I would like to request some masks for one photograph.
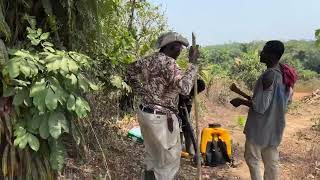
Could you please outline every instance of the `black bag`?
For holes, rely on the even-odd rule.
[[[224,164],[227,162],[231,162],[230,158],[228,157],[227,152],[226,144],[220,139],[217,140],[219,141],[214,140],[214,137],[212,142],[208,142],[207,145],[205,159],[205,165],[213,167],[223,164]]]

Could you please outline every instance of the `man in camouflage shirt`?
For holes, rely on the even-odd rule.
[[[152,55],[137,61],[130,65],[128,69],[127,78],[129,84],[136,95],[141,96],[142,100],[138,113],[138,119],[143,137],[146,151],[145,161],[146,169],[144,179],[173,180],[179,169],[181,149],[179,123],[177,118],[179,94],[186,95],[190,93],[196,73],[196,68],[192,61],[186,72],[182,72],[175,62],[180,54],[183,46],[188,46],[188,41],[176,32],[169,32],[159,36],[156,47],[161,49]],[[191,47],[189,58],[192,54],[197,56],[198,52]]]

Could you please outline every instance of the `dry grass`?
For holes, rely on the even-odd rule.
[[[320,79],[315,79],[317,78],[306,81],[297,81],[296,85],[295,86],[295,91],[300,92],[312,92],[314,91],[320,87]]]
[[[66,167],[59,177],[59,179],[91,179],[109,179],[107,174],[111,174],[111,179],[127,179],[129,174],[136,179],[140,176],[143,159],[143,147],[134,143],[126,137],[128,129],[137,124],[134,117],[129,114],[125,115],[118,109],[118,102],[115,97],[106,96],[105,94],[101,93],[99,94],[92,94],[88,96],[92,111],[88,119],[82,119],[77,122],[82,133],[83,139],[81,146],[82,148],[74,148],[77,146],[69,144],[68,147],[68,154],[74,154],[69,158],[67,160]],[[84,149],[80,151],[79,149]]]
[[[133,116],[128,115],[120,116],[117,101],[103,94],[96,94],[89,97],[92,109],[90,120],[91,125],[85,121],[80,121],[81,127],[85,141],[83,155],[67,159],[67,166],[60,176],[60,179],[105,179],[107,170],[110,172],[112,179],[140,179],[141,173],[143,169],[143,158],[144,150],[142,145],[134,143],[130,139],[126,138],[126,134],[129,129],[138,124]],[[285,139],[280,149],[281,153],[282,172],[281,179],[305,179],[308,177],[320,178],[319,172],[320,164],[320,144],[319,146],[320,137],[315,129],[303,129],[292,138]],[[235,141],[241,144],[235,148],[235,159],[242,160],[243,149],[242,145],[244,144],[242,129],[237,126],[237,116],[246,114],[246,109],[238,108],[234,110],[228,102],[233,98],[238,96],[230,91],[228,86],[233,82],[228,79],[220,79],[215,81],[213,86],[210,88],[208,97],[204,92],[200,97],[201,103],[201,111],[204,117],[200,128],[206,127],[208,123],[217,122],[228,128],[232,131]],[[231,177],[239,178],[239,174],[234,175],[227,172],[231,168],[222,166],[221,168],[203,168],[204,179],[211,179],[219,177],[227,179]],[[179,179],[194,179],[196,170],[191,164],[190,160],[182,160],[181,171],[179,175]],[[299,102],[292,107],[289,113],[296,111],[300,113],[307,113],[300,108],[307,106]],[[248,92],[242,82],[238,84],[241,88]],[[107,160],[104,163],[103,152]],[[71,153],[75,148],[71,146],[70,149]],[[296,116],[303,116],[296,112]],[[98,141],[101,146],[98,145],[96,137],[98,137]],[[245,172],[247,167],[243,164]],[[102,164],[107,163],[107,168]],[[301,90],[298,86],[297,89]]]
[[[213,85],[210,87],[211,88],[206,90],[206,98],[211,102],[220,105],[224,105],[228,104],[231,99],[239,96],[232,92],[231,92],[229,88],[232,83],[236,83],[240,89],[249,94],[252,94],[244,84],[243,82],[238,82],[240,81],[234,82],[236,81],[226,78],[217,78],[219,79],[215,79]]]
[[[313,131],[309,128],[298,132],[295,137],[296,139],[285,140],[282,144],[281,151],[280,155],[281,159],[280,161],[282,165],[282,174],[281,179],[297,179],[301,180],[306,179],[320,179],[320,143],[319,145],[320,137],[315,130]]]

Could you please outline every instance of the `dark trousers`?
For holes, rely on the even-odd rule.
[[[183,142],[185,143],[185,148],[186,152],[192,155],[195,155],[195,152],[192,141],[192,133],[193,129],[188,129],[191,128],[187,126],[187,122],[190,116],[188,117],[189,114],[191,110],[191,106],[187,106],[188,115],[185,111],[187,111],[186,110],[182,108],[179,109],[179,113],[178,115],[181,120],[182,131],[181,138],[181,142]],[[182,141],[182,137],[185,140],[183,141]],[[191,123],[190,121],[189,123]]]

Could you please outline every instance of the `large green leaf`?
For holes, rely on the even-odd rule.
[[[122,83],[123,81],[121,77],[119,76],[111,76],[111,84],[117,88],[120,89],[122,89]]]
[[[40,40],[47,40],[50,34],[51,33],[47,32],[42,34],[41,33]]]
[[[38,151],[40,146],[40,145],[39,141],[37,137],[29,133],[28,136],[28,143],[32,150],[33,149],[34,151]]]
[[[45,112],[46,107],[45,100],[47,95],[47,91],[44,78],[43,80],[42,78],[41,80],[37,82],[31,87],[30,96],[31,97],[33,97],[33,104],[37,107],[40,112]]]
[[[79,68],[79,67],[75,61],[71,59],[69,59],[68,62],[68,68],[70,72],[77,73]]]
[[[45,113],[46,108],[45,99],[47,94],[47,90],[45,88],[43,91],[39,92],[38,96],[35,96],[33,99],[33,104],[37,107],[39,111],[43,113],[44,111]]]
[[[95,91],[99,90],[99,86],[91,82],[89,82],[89,85],[92,90]]]
[[[51,47],[44,47],[44,50],[49,52],[54,53],[56,51]]]
[[[65,57],[63,57],[60,63],[62,63],[60,65],[60,69],[67,73],[69,73],[68,62],[69,59]]]
[[[32,70],[30,66],[29,66],[25,63],[21,64],[20,65],[20,71],[26,76],[24,77],[29,77],[31,74]]]
[[[88,112],[90,112],[90,107],[87,101],[80,97],[77,97],[76,100],[75,109],[76,113],[80,119],[81,118],[86,117]]]
[[[30,93],[30,97],[40,96],[39,95],[40,93],[46,89],[45,79],[43,78],[39,81],[35,82],[35,83],[36,84],[32,85]]]
[[[74,96],[75,95],[70,94],[70,95],[67,102],[67,109],[70,111],[75,111],[75,110],[76,106],[75,108],[76,100]]]
[[[49,72],[52,71],[58,71],[56,70],[60,69],[61,65],[61,60],[57,59],[56,59],[52,62],[47,64],[46,66]]]
[[[43,59],[45,63],[50,63],[61,60],[62,56],[58,55],[48,52],[44,52],[41,54],[47,56]]]
[[[13,105],[18,106],[22,105],[25,99],[29,97],[28,90],[24,88],[22,90],[18,91],[17,92],[13,99]]]
[[[14,132],[14,136],[19,137],[23,136],[26,132],[26,129],[21,126],[19,126],[15,128]]]
[[[43,42],[43,45],[47,47],[53,47],[53,44],[49,42]]]
[[[68,96],[68,95],[65,91],[60,84],[60,82],[54,77],[50,77],[49,80],[51,85],[50,87],[53,91],[56,96],[57,96],[58,100],[59,103],[63,105],[65,103],[66,99]]]
[[[31,42],[31,44],[35,46],[40,45],[38,44],[42,41],[39,39],[32,39]]]
[[[44,118],[44,115],[40,115],[37,113],[36,112],[28,122],[27,126],[31,129],[35,130],[39,128],[43,118]]]
[[[18,148],[23,149],[25,148],[27,143],[28,143],[31,148],[36,151],[38,151],[40,144],[38,138],[36,137],[32,134],[26,131],[27,130],[22,127],[23,126],[19,126],[15,128],[14,135],[16,137],[14,141],[14,145],[20,147]]]
[[[77,77],[73,74],[68,74],[67,73],[66,78],[70,80],[70,82],[72,85],[76,85],[77,83]]]
[[[78,64],[83,67],[87,67],[89,64],[89,60],[91,60],[88,56],[81,54],[80,54],[76,52],[69,52],[68,55]]]
[[[51,136],[56,139],[58,139],[63,132],[69,132],[69,126],[67,121],[66,118],[63,113],[59,112],[52,112],[50,115],[48,123],[49,127],[49,131]]]
[[[61,171],[63,167],[65,162],[66,152],[65,148],[61,142],[57,140],[53,139],[50,139],[49,143],[51,151],[50,152],[50,164],[53,169],[59,171]]]
[[[18,56],[22,58],[23,60],[28,59],[33,60],[35,59],[35,55],[31,54],[29,51],[21,49],[22,50],[17,50],[11,49],[10,51],[10,55]]]
[[[27,132],[23,134],[24,135],[19,136],[18,135],[14,141],[14,145],[19,147],[20,149],[24,149],[26,146],[28,142],[28,134]]]
[[[55,93],[52,89],[53,88],[48,88],[46,97],[45,99],[45,103],[48,109],[52,111],[56,109],[58,104],[58,100],[59,98],[58,94]]]
[[[7,67],[6,68],[9,74],[9,75],[12,79],[16,78],[19,74],[20,70],[19,65],[19,58],[13,58],[12,60],[11,58],[7,64]]]
[[[41,28],[38,28],[37,31],[37,37],[40,37],[42,33],[43,32]]]
[[[78,77],[78,86],[85,92],[89,91],[88,90],[89,85],[87,79],[85,79],[85,77],[83,75],[79,74]]]
[[[49,137],[50,133],[49,133],[48,118],[46,114],[44,115],[43,116],[41,120],[41,123],[39,129],[39,133],[41,138],[46,139]]]
[[[61,61],[61,69],[65,72],[70,73],[68,72],[77,73],[79,68],[79,67],[77,63],[72,59],[67,56],[64,56]]]

